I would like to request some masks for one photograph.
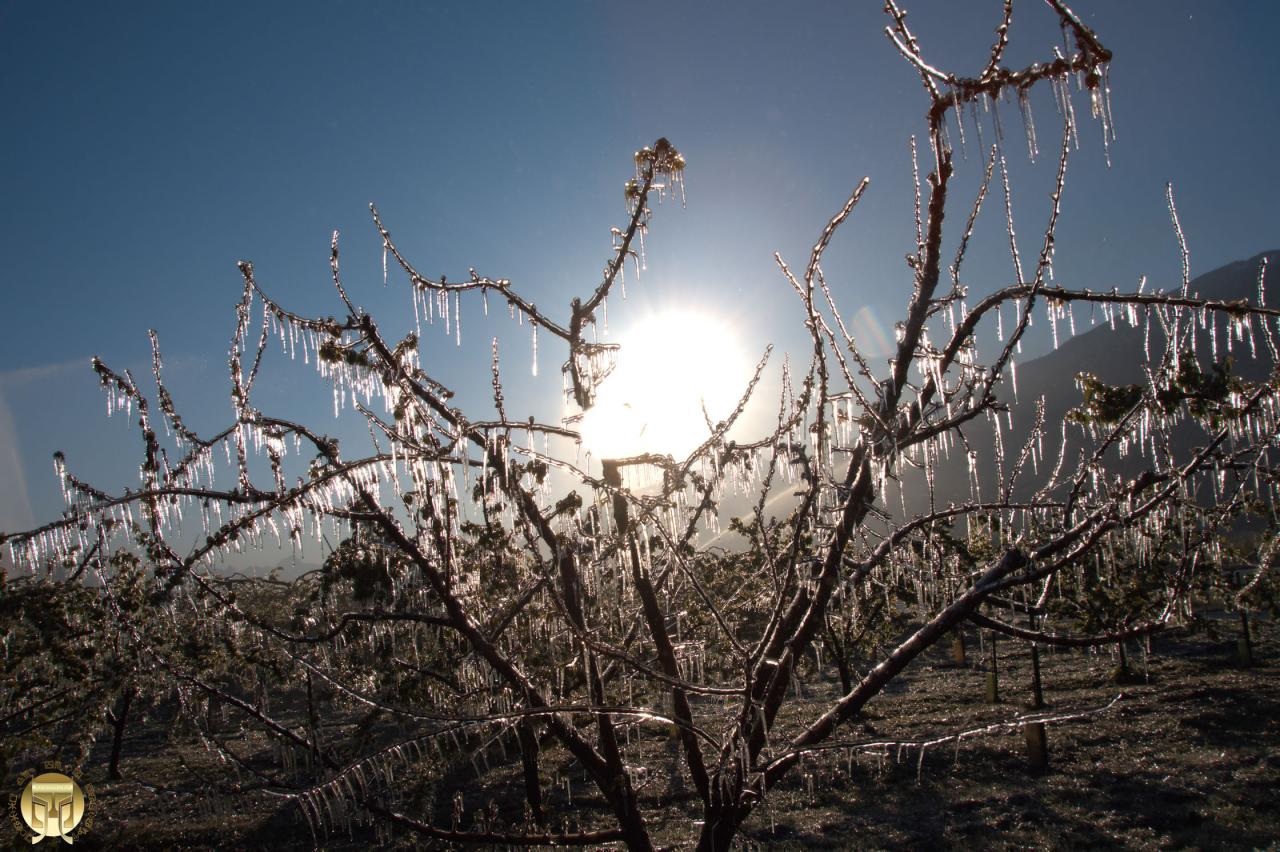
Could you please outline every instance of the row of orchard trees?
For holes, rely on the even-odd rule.
[[[342,285],[335,234],[331,267],[341,318],[304,318],[269,298],[247,263],[229,364],[234,421],[218,435],[196,435],[174,409],[155,350],[156,394],[145,395],[132,375],[93,363],[115,406],[136,417],[144,448],[139,486],[113,494],[77,479],[59,458],[68,504],[61,519],[3,538],[19,569],[4,584],[4,616],[22,627],[7,640],[6,757],[30,756],[53,725],[73,724],[87,743],[109,722],[122,734],[135,696],[164,699],[226,764],[225,793],[265,792],[295,802],[316,831],[360,820],[451,842],[651,845],[653,737],[674,731],[681,768],[702,811],[688,841],[725,850],[772,789],[812,753],[840,746],[842,728],[922,653],[965,623],[1044,644],[1108,644],[1182,620],[1225,532],[1249,512],[1268,519],[1275,501],[1276,387],[1200,366],[1191,346],[1207,315],[1274,348],[1278,312],[1262,303],[1213,303],[1182,288],[1168,293],[1122,294],[1059,287],[1048,278],[1080,93],[1109,135],[1108,49],[1061,0],[1048,3],[1064,31],[1064,48],[1021,70],[1003,66],[1013,2],[1006,2],[986,66],[969,78],[930,65],[897,4],[889,0],[887,33],[924,86],[927,177],[917,201],[917,244],[907,259],[911,289],[887,372],[869,363],[840,316],[841,289],[823,277],[823,254],[868,187],[864,179],[823,229],[802,266],[778,265],[803,308],[811,347],[807,368],[785,377],[776,423],[755,438],[729,437],[767,366],[763,359],[736,410],[687,458],[608,459],[599,474],[574,463],[572,429],[508,416],[495,345],[492,412],[464,413],[419,362],[417,339],[388,340]],[[1115,388],[1090,380],[1067,442],[1031,469],[1047,426],[1041,421],[1026,442],[980,457],[965,428],[1003,419],[999,390],[1035,311],[1059,316],[1077,302],[1124,313],[1158,330],[1145,384]],[[630,213],[599,285],[559,318],[528,303],[509,280],[475,274],[456,282],[420,275],[373,214],[386,250],[407,276],[416,307],[436,312],[469,297],[498,298],[567,351],[566,386],[577,405],[588,409],[615,353],[595,339],[596,316],[650,223],[652,198],[680,183],[685,160],[665,138],[639,152],[626,195]],[[993,147],[976,198],[956,200],[947,125],[1040,86],[1053,87],[1063,125],[1055,181],[1039,251],[1025,266],[1017,252],[1004,157]],[[252,389],[272,336],[309,353],[376,436],[367,454],[351,457],[316,429],[257,407]],[[225,553],[322,533],[342,541],[322,570],[290,583],[226,579],[210,572]],[[1001,180],[1017,281],[970,303],[961,265],[992,180]],[[523,822],[440,800],[450,769],[468,763],[493,790],[501,781],[485,762],[494,745],[520,752],[526,813]],[[887,494],[908,467],[924,471],[927,490],[951,458],[1000,481],[981,498],[895,513]],[[572,827],[549,807],[547,750],[569,758],[606,808],[578,813]],[[795,682],[812,674],[815,647],[833,654],[842,679],[837,697],[795,705]],[[702,546],[724,500],[736,488],[753,506],[713,548]],[[661,489],[642,496],[623,486],[625,469],[642,463],[661,471]],[[1143,457],[1140,475],[1119,477],[1110,450],[1122,445]],[[781,487],[798,492],[794,508],[778,516],[766,507]],[[270,756],[247,752],[229,731],[266,737]],[[1052,632],[1043,618],[1073,606],[1107,618],[1059,617]],[[1196,430],[1195,449],[1180,452],[1174,431]],[[999,324],[997,348],[980,354],[978,340]],[[222,482],[212,458],[226,451],[232,479]],[[957,252],[943,258],[944,224]],[[1115,593],[1141,577],[1141,595]],[[89,692],[74,685],[107,671]],[[1264,584],[1271,546],[1259,556]]]

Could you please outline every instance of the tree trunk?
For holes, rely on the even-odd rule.
[[[1041,664],[1038,643],[1032,641],[1030,645],[1032,668],[1032,692],[1031,709],[1041,709],[1044,705],[1041,671]],[[1028,612],[1028,627],[1034,632],[1037,628],[1037,619],[1034,612]]]
[[[708,813],[698,840],[697,852],[728,852],[732,847],[733,841],[737,835],[741,820],[734,814],[731,808],[715,809]]]
[[[1253,664],[1253,649],[1250,634],[1250,627],[1247,613],[1244,609],[1240,609],[1241,635],[1238,641],[1238,653],[1240,665],[1244,667],[1251,667]]]
[[[1031,708],[1038,709],[1044,706],[1041,672],[1040,654],[1037,643],[1031,643],[1032,679],[1032,697]]]
[[[215,695],[210,694],[207,699],[206,706],[206,725],[208,730],[212,733],[217,733],[221,726],[221,706],[219,702],[219,698]]]
[[[542,805],[542,796],[540,784],[538,764],[539,746],[537,736],[532,724],[526,721],[516,725],[522,761],[526,800],[533,818],[540,827],[546,825]]]
[[[1044,723],[1028,723],[1024,728],[1029,765],[1033,772],[1042,773],[1048,770],[1049,760],[1046,727]],[[1039,709],[1044,707],[1039,651],[1037,643],[1031,642],[1030,647],[1032,666],[1032,696],[1030,705],[1031,709]],[[1037,625],[1035,613],[1028,613],[1029,628],[1034,631]]]
[[[611,798],[615,817],[624,835],[623,840],[629,850],[640,852],[650,852],[654,849],[641,813],[635,791],[624,771],[615,781],[616,787]]]
[[[1136,679],[1129,665],[1128,657],[1125,642],[1122,640],[1117,643],[1118,651],[1118,664],[1115,670],[1113,677],[1114,682],[1118,684],[1126,684],[1135,682]]]
[[[120,769],[120,763],[123,739],[127,724],[129,710],[134,696],[133,689],[127,689],[121,695],[116,709],[108,712],[108,718],[113,728],[113,739],[108,770],[108,776],[110,780],[120,780],[122,776]]]
[[[853,689],[852,676],[852,672],[847,659],[842,652],[837,652],[834,657],[839,677],[841,689],[841,694],[847,694]]]
[[[320,766],[320,751],[321,747],[320,734],[320,724],[312,676],[308,670],[306,683],[307,689],[307,705],[308,723],[311,736],[311,744],[312,768]]]
[[[1000,703],[998,672],[997,637],[993,630],[990,634],[990,668],[986,680],[986,699],[988,703]]]

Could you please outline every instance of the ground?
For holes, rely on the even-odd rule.
[[[744,828],[743,849],[1280,849],[1280,630],[1274,622],[1258,621],[1257,665],[1240,666],[1232,628],[1214,636],[1173,632],[1155,638],[1148,656],[1134,643],[1129,654],[1136,682],[1116,684],[1110,653],[1047,652],[1042,656],[1047,712],[1069,714],[1114,703],[1104,712],[1049,726],[1050,769],[1044,774],[1030,770],[1023,732],[1018,729],[936,746],[920,760],[918,748],[829,753],[795,770]],[[195,742],[176,743],[141,725],[128,741],[123,781],[109,782],[97,753],[82,773],[97,798],[94,825],[76,838],[76,849],[353,849],[428,846],[401,832],[380,835],[361,827],[314,838],[296,806],[265,796],[225,802],[207,794],[209,786],[183,767],[216,774],[217,759]],[[997,723],[1021,713],[1029,692],[1029,657],[1022,643],[1000,642],[999,704],[989,704],[976,634],[970,634],[968,668],[951,665],[942,649],[915,664],[844,733],[850,741],[915,740]],[[697,812],[687,779],[667,771],[677,765],[675,744],[659,735],[636,747],[655,768],[642,789],[656,843],[687,848]],[[449,779],[465,792],[465,828],[493,795],[502,821],[519,822],[518,761],[491,750],[490,787],[481,789],[468,765]],[[603,804],[564,754],[548,749],[543,754],[549,803],[558,816],[596,825]],[[824,680],[783,726],[812,715],[836,686]],[[448,826],[452,793],[436,794],[435,820]],[[10,829],[13,848],[30,848]]]

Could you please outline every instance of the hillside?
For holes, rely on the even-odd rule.
[[[1028,403],[1037,395],[1044,395],[1046,424],[1057,424],[1073,406],[1080,404],[1081,395],[1075,383],[1076,373],[1088,372],[1113,385],[1143,382],[1143,330],[1118,319],[1114,332],[1098,312],[1099,325],[1062,342],[1056,350],[1018,366],[1019,402]],[[1228,264],[1192,279],[1189,289],[1190,294],[1220,300],[1257,299],[1257,272],[1264,257],[1280,258],[1280,250],[1271,250],[1247,259]],[[1233,343],[1236,366],[1242,376],[1259,379],[1270,366],[1262,342],[1258,339],[1259,359],[1253,360],[1247,343]],[[1149,342],[1153,354],[1163,351],[1163,335],[1156,326]],[[1006,384],[1001,394],[1003,400],[1013,402],[1012,389]],[[1219,343],[1225,353],[1225,335],[1220,321]],[[1015,431],[1021,422],[1029,422],[1029,415],[1015,418]],[[1089,314],[1083,311],[1076,314],[1078,324]],[[1035,320],[1042,323],[1042,315]]]
[[[1100,309],[1093,316],[1097,324],[1089,329],[1090,309],[1077,305],[1075,317],[1079,334],[1067,338],[1067,322],[1059,321],[1060,345],[1048,354],[1017,364],[1017,396],[1008,377],[997,389],[998,401],[1011,407],[1012,428],[1002,434],[1007,465],[1016,460],[1034,425],[1037,399],[1044,398],[1045,435],[1042,444],[1043,457],[1050,465],[1057,458],[1062,432],[1060,425],[1070,410],[1081,404],[1082,394],[1075,376],[1089,372],[1110,385],[1144,383],[1144,330],[1117,317],[1113,331]],[[1189,294],[1219,300],[1257,299],[1257,273],[1264,257],[1280,258],[1278,249],[1217,268],[1190,281]],[[1273,367],[1261,335],[1256,335],[1257,358],[1247,342],[1234,342],[1228,353],[1224,319],[1218,318],[1218,358],[1231,354],[1235,373],[1249,380],[1263,380]],[[979,455],[982,486],[986,495],[994,493],[997,469],[992,461],[993,434],[985,418],[965,427],[966,436]],[[936,502],[961,501],[970,493],[963,453],[958,453],[938,470]],[[1175,446],[1180,452],[1203,440],[1203,431],[1185,425],[1175,432]],[[1134,474],[1143,460],[1134,454],[1120,459],[1114,449],[1107,456],[1116,471]],[[1157,322],[1151,329],[1147,347],[1154,358],[1164,351],[1164,335]],[[1044,479],[1027,470],[1019,481],[1014,496],[1025,496]],[[909,470],[903,474],[909,495],[922,492],[923,474]],[[1081,429],[1068,425],[1069,453],[1074,454],[1082,442]],[[1210,360],[1207,343],[1201,343],[1197,353],[1204,368]],[[886,498],[889,510],[900,509],[896,491]],[[1035,316],[1036,330],[1043,331],[1044,311],[1038,307]],[[908,500],[909,510],[923,511],[926,503]]]

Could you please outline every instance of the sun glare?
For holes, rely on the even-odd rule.
[[[617,368],[601,385],[595,405],[583,416],[580,426],[584,445],[597,459],[622,458],[646,453],[667,454],[677,457],[685,456],[709,437],[708,417],[712,426],[729,415],[743,392],[751,372],[732,328],[720,319],[705,313],[685,310],[671,310],[650,316],[621,336]]]

